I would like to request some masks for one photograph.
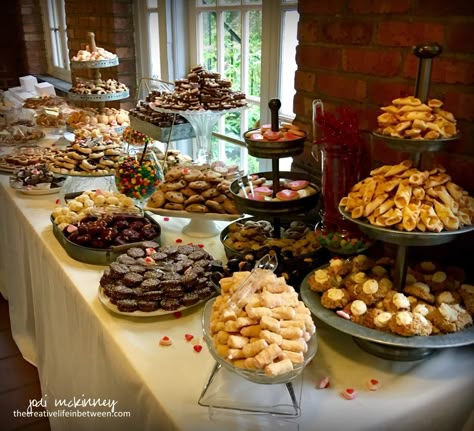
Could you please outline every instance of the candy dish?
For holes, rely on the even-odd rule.
[[[116,314],[124,316],[137,317],[151,317],[164,316],[191,309],[209,300],[209,298],[205,298],[199,301],[192,305],[188,306],[182,306],[174,310],[165,310],[161,309],[153,311],[147,312],[141,311],[139,310],[131,312],[120,311],[115,304],[112,303],[109,297],[107,297],[102,287],[99,287],[98,294],[99,301],[102,303],[105,308],[111,311]]]
[[[334,254],[348,256],[362,253],[368,250],[372,246],[374,242],[370,240],[364,235],[351,235],[350,233],[335,231],[333,232],[327,231],[322,227],[318,226],[315,231],[316,233],[316,237],[322,246]]]
[[[48,195],[59,193],[61,189],[61,187],[44,188],[45,189],[39,188],[27,188],[23,187],[25,188],[17,188],[16,190],[20,193],[27,195],[35,196]]]
[[[333,310],[324,307],[321,303],[321,295],[310,289],[308,279],[314,275],[314,271],[306,276],[301,285],[300,292],[303,301],[316,317],[334,329],[352,336],[359,346],[370,353],[386,359],[404,361],[418,360],[429,356],[439,349],[463,346],[474,344],[474,325],[461,331],[455,333],[439,335],[403,337],[390,333],[378,331],[355,323],[340,316]],[[324,265],[320,269],[328,266]]]
[[[434,140],[424,139],[419,139],[413,140],[388,136],[377,132],[372,132],[372,135],[376,138],[383,140],[390,148],[401,151],[412,152],[439,151],[452,142],[460,139],[461,135],[460,133],[448,138],[432,139]]]
[[[218,364],[230,371],[254,383],[265,384],[280,384],[290,382],[301,374],[306,366],[313,358],[317,351],[317,338],[315,333],[308,342],[308,349],[304,356],[304,362],[300,364],[295,364],[293,370],[287,373],[275,376],[269,376],[264,373],[263,370],[249,370],[235,367],[228,362],[223,357],[219,355],[215,349],[214,344],[209,331],[211,314],[213,305],[215,298],[211,299],[205,304],[202,317],[202,325],[204,338],[211,354]]]

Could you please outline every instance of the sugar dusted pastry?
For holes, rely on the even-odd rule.
[[[298,296],[293,287],[289,286],[282,277],[278,278],[273,272],[258,269],[251,280],[253,292],[241,298],[243,307],[231,307],[229,300],[250,273],[246,272],[236,272],[232,276],[220,280],[221,293],[214,302],[211,314],[210,334],[217,353],[236,367],[251,370],[260,370],[269,376],[273,376],[292,371],[295,365],[304,362],[304,354],[308,349],[308,342],[316,330],[311,314],[303,302],[299,301]]]

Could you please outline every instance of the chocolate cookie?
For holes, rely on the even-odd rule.
[[[139,300],[138,303],[138,309],[139,311],[148,312],[152,312],[158,310],[159,306],[159,305],[158,301],[144,300]]]
[[[200,300],[199,295],[195,292],[188,292],[183,295],[182,302],[184,306],[190,306],[195,304]]]
[[[140,274],[136,272],[130,272],[125,275],[123,279],[123,283],[127,286],[132,288],[138,286],[143,280],[143,276]]]
[[[117,258],[117,262],[127,265],[132,265],[136,263],[135,258],[132,257],[126,254],[122,254]]]
[[[149,291],[158,290],[159,286],[160,286],[160,282],[158,279],[154,278],[149,278],[143,280],[140,286],[142,290],[142,291],[146,292]]]
[[[146,253],[145,252],[143,249],[137,247],[133,247],[127,250],[127,255],[134,258],[139,258],[144,257]]]
[[[137,300],[133,299],[120,299],[122,300],[117,300],[116,305],[119,311],[126,312],[132,312],[138,310],[138,304]]]
[[[130,271],[128,266],[120,263],[114,262],[110,265],[111,277],[114,279],[120,279],[126,274]]]
[[[160,305],[163,310],[169,311],[173,311],[178,309],[181,305],[180,301],[174,298],[165,298],[160,301]]]

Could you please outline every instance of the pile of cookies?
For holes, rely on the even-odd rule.
[[[174,166],[165,173],[165,181],[160,184],[157,189],[151,196],[147,203],[148,208],[159,208],[197,213],[239,214],[229,189],[231,182],[230,177],[237,172],[238,166],[227,166],[221,162],[215,162],[209,166]]]
[[[49,163],[59,153],[58,149],[46,147],[26,147],[15,149],[7,155],[0,157],[0,169],[6,171],[12,171],[18,167],[35,165],[41,163]]]
[[[353,186],[350,192],[340,201],[340,206],[355,219],[365,219],[372,225],[397,229],[403,231],[440,232],[444,230],[455,230],[474,224],[474,198],[465,190],[458,185],[452,182],[451,178],[442,167],[424,171],[413,168],[411,160],[406,160],[396,165],[385,165],[371,171],[370,176]]]
[[[96,47],[95,51],[91,51],[89,45],[86,45],[86,48],[83,50],[79,50],[76,55],[74,55],[70,60],[74,62],[91,61],[96,61],[112,59],[117,57],[117,55],[108,51],[101,47]]]
[[[145,100],[147,101],[139,100],[135,108],[130,109],[129,114],[131,116],[155,125],[159,127],[170,127],[173,123],[173,115],[174,117],[174,123],[175,125],[187,123],[187,120],[179,114],[173,114],[157,112],[150,107],[150,102],[161,96],[163,92],[157,91],[151,91]]]
[[[98,191],[85,191],[75,198],[68,201],[66,205],[58,206],[53,210],[52,215],[53,222],[58,225],[59,231],[65,229],[69,224],[78,223],[86,217],[91,215],[102,214],[113,214],[117,213],[124,214],[139,214],[139,209],[134,204],[132,199],[120,193],[97,190]]]
[[[86,95],[101,95],[112,94],[117,93],[128,92],[128,88],[125,84],[121,83],[114,79],[110,79],[104,80],[101,79],[97,80],[87,80],[76,78],[75,84],[71,87],[70,92],[75,94]]]
[[[437,99],[429,99],[426,103],[422,103],[420,99],[412,96],[392,100],[392,105],[382,107],[381,110],[385,112],[376,118],[380,129],[376,131],[386,136],[406,139],[421,140],[443,139],[450,138],[458,134],[455,116],[450,112],[442,109],[443,102]]]
[[[283,277],[278,277],[269,270],[257,269],[255,273],[245,282],[251,284],[250,294],[242,297],[236,291],[250,274],[246,271],[235,273],[230,277],[220,279],[221,293],[216,299],[211,312],[209,332],[216,353],[221,356],[235,367],[264,372],[268,376],[276,376],[290,372],[305,361],[305,354],[308,350],[308,343],[316,330],[310,311],[303,302],[299,301],[297,292],[287,284]]]
[[[77,137],[73,143],[55,156],[50,166],[51,171],[65,175],[89,175],[94,176],[113,175],[120,159],[123,154],[122,148],[120,144],[111,140],[107,140],[100,136],[95,138],[78,139]]]
[[[123,254],[105,270],[100,280],[100,285],[103,292],[110,301],[119,311],[126,312],[140,311],[145,312],[153,312],[158,310],[173,311],[191,306],[209,298],[216,293],[216,289],[211,279],[213,266],[215,262],[209,253],[195,245],[166,246],[160,247],[157,243],[146,241],[139,247],[133,247]]]
[[[85,126],[97,127],[101,125],[112,126],[129,126],[129,116],[127,110],[105,107],[102,109],[91,108],[85,109],[78,109],[71,113],[67,118],[67,124],[74,129]]]
[[[370,328],[403,336],[426,336],[460,331],[473,323],[472,316],[474,312],[474,286],[466,283],[464,271],[458,267],[442,267],[430,261],[420,262],[409,267],[405,285],[401,292],[395,291],[390,276],[394,263],[392,259],[384,258],[375,260],[364,255],[359,255],[347,260],[333,258],[327,267],[316,270],[308,279],[310,289],[321,294],[321,303],[324,307],[334,310],[341,317]]]
[[[26,99],[23,104],[23,108],[32,109],[36,109],[48,107],[58,107],[62,105],[66,105],[67,104],[66,100],[62,97],[43,94],[43,95]]]
[[[180,111],[191,110],[223,110],[247,106],[246,97],[244,93],[240,92],[234,92],[231,88],[232,84],[230,80],[222,79],[220,74],[208,71],[199,65],[195,67],[188,73],[186,78],[174,81],[175,88],[172,93],[163,92],[151,103],[156,107],[160,108]]]
[[[281,228],[280,236],[275,239],[273,225],[268,220],[259,220],[250,219],[235,222],[229,225],[228,233],[223,242],[225,246],[240,253],[258,250],[265,246],[275,250],[279,250],[282,253],[291,253],[292,256],[299,256],[313,253],[321,247],[316,238],[315,231],[302,221],[293,221]]]

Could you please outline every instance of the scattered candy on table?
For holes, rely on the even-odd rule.
[[[366,384],[367,388],[371,391],[375,391],[379,389],[380,387],[380,382],[376,379],[369,379]]]
[[[171,339],[167,336],[163,336],[160,340],[159,344],[162,346],[168,346],[172,345],[172,343]]]
[[[357,392],[352,388],[346,388],[345,390],[341,392],[341,394],[344,398],[348,400],[352,400],[356,398],[357,394]]]

